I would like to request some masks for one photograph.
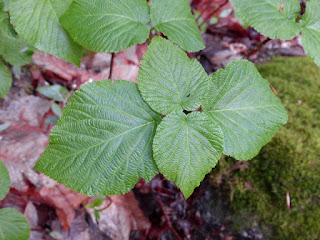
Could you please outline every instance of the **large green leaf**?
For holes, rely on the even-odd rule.
[[[10,11],[11,19],[19,36],[27,42],[41,51],[46,52],[62,59],[73,63],[79,66],[81,61],[82,53],[82,47],[73,41],[65,29],[60,25],[59,20],[60,16],[65,12],[73,0],[11,0]]]
[[[178,112],[165,117],[158,127],[154,140],[153,146],[154,158],[160,172],[168,179],[176,183],[186,198],[191,195],[195,187],[199,186],[205,175],[210,172],[212,168],[216,165],[221,156],[223,149],[223,135],[218,124],[214,122],[210,116],[206,113],[194,112],[186,115],[182,112]]]
[[[0,30],[0,55],[2,55],[4,59],[12,65],[19,66],[21,66],[30,63],[33,53],[32,47],[20,38],[11,38],[6,35],[2,32]]]
[[[158,172],[157,168],[152,159],[152,143],[157,123],[161,118],[151,110],[141,97],[135,83],[117,80],[113,84],[106,80],[85,85],[74,94],[63,111],[63,115],[51,132],[49,140],[50,144],[34,168],[38,170],[70,188],[78,192],[89,195],[114,195],[128,192],[136,184],[140,177],[148,181]]]
[[[209,78],[200,63],[195,60],[190,60],[186,53],[176,45],[171,42],[160,37],[154,37],[147,51],[144,55],[139,72],[138,79],[138,86],[141,93],[146,102],[156,111],[162,114],[168,114],[173,111],[180,110],[194,110],[200,107],[203,100],[206,96],[209,82]]]
[[[302,32],[302,43],[306,54],[314,58],[317,65],[320,66],[320,2],[317,0],[311,0],[307,2],[307,4],[306,13],[302,16],[301,20]]]
[[[147,25],[150,20],[148,2],[145,0],[74,0],[67,12],[61,17],[61,22],[75,40],[86,48],[96,51],[118,52],[128,48],[132,45],[145,42],[149,35],[149,29]]]
[[[155,26],[156,30],[160,31],[170,39],[178,44],[187,51],[191,52],[195,52],[205,48],[199,29],[191,12],[190,5],[188,0],[151,0],[151,18],[152,22]]]
[[[0,240],[28,240],[30,233],[30,227],[27,220],[24,216],[24,215],[17,211],[17,210],[10,208],[2,208],[4,209],[0,209]]]
[[[284,40],[288,40],[293,38],[299,34],[300,30],[300,26],[295,21],[300,11],[300,4],[298,0],[230,0],[234,7],[236,15],[241,21],[245,25],[249,25],[253,27],[262,34],[271,38],[279,38]]]
[[[10,89],[12,82],[12,76],[8,68],[1,62],[0,63],[0,98],[4,98],[8,93]]]
[[[287,122],[287,114],[282,104],[272,91],[268,82],[262,78],[253,64],[245,60],[240,60],[230,63],[224,70],[222,69],[213,74],[211,80],[210,93],[208,94],[207,103],[203,105],[203,110],[209,112],[213,119],[219,123],[224,135],[225,142],[224,145],[224,153],[233,157],[239,160],[247,160],[253,158],[265,144],[269,142],[279,128]]]
[[[10,189],[10,177],[8,171],[2,161],[0,159],[0,201],[3,200],[8,193]]]

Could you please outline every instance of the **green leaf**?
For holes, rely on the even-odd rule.
[[[2,161],[0,159],[0,201],[3,200],[8,193],[10,189],[10,178],[9,173]],[[0,235],[1,237],[1,233]]]
[[[285,40],[291,39],[295,37],[299,34],[300,30],[300,26],[295,21],[300,11],[300,4],[298,0],[230,0],[234,7],[236,15],[244,25],[251,26],[264,35],[268,37],[273,39],[278,38]],[[283,6],[283,11],[280,10]]]
[[[98,210],[94,210],[94,215],[97,220],[101,219],[100,218],[100,215]]]
[[[252,158],[257,155],[261,148],[270,141],[279,128],[287,122],[287,114],[282,104],[272,91],[268,82],[262,78],[253,64],[245,60],[238,60],[232,62],[224,69],[219,70],[212,75],[210,88],[211,92],[208,94],[207,103],[203,105],[203,110],[209,112],[212,117],[220,126],[224,134],[224,154],[229,155],[239,160],[247,160]]]
[[[59,105],[54,102],[53,104],[52,102],[51,109],[53,112],[55,114],[59,117],[63,116],[62,115],[62,110]]]
[[[162,114],[168,114],[173,111],[192,110],[199,108],[203,100],[206,96],[209,82],[209,78],[200,63],[195,60],[190,60],[186,53],[173,43],[160,37],[154,37],[147,51],[144,55],[139,72],[138,79],[138,87],[145,101],[156,111]]]
[[[302,33],[302,43],[305,51],[307,55],[313,57],[317,65],[320,66],[320,2],[316,0],[311,0],[307,2],[306,13],[303,15],[301,19]]]
[[[8,13],[4,12],[5,11],[0,10],[0,31],[7,37],[13,39],[18,37],[18,36],[10,22],[9,16]]]
[[[94,206],[97,207],[101,206],[104,201],[106,197],[101,195],[97,196],[99,197],[96,197],[93,203]]]
[[[60,85],[51,85],[53,86],[42,87],[38,87],[36,90],[40,93],[48,98],[55,100],[59,102],[63,102],[66,101],[68,96],[69,96],[69,92],[68,89]]]
[[[0,63],[0,98],[4,98],[8,93],[10,89],[12,82],[12,76],[10,70],[7,68],[8,67],[1,62]]]
[[[27,220],[24,216],[24,215],[19,212],[18,211],[11,208],[2,208],[4,209],[0,209],[0,239],[3,240],[28,240],[30,233],[30,227]]]
[[[91,50],[97,51],[118,52],[126,49],[135,44],[144,43],[149,36],[149,29],[147,25],[150,20],[148,4],[146,0],[89,0],[74,0],[67,12],[61,17],[61,22],[75,40],[83,46]]]
[[[85,84],[71,97],[70,101],[64,109],[62,116],[52,131],[49,140],[50,144],[36,165],[36,169],[72,189],[78,192],[91,196],[98,195],[114,195],[128,192],[138,181],[140,177],[149,182],[158,171],[152,159],[152,143],[157,123],[161,118],[151,110],[141,97],[135,83],[119,80],[115,80],[113,85],[109,80]]]
[[[190,6],[188,0],[152,0],[151,5],[151,13],[150,13],[152,22],[155,26],[156,30],[161,32],[184,49],[189,52],[195,52],[205,48],[200,32],[196,23],[194,17],[191,12]]]
[[[212,168],[216,165],[221,156],[223,149],[223,135],[218,124],[217,125],[207,113],[194,112],[187,115],[181,112],[167,115],[158,127],[154,140],[153,146],[154,158],[160,172],[168,179],[176,183],[186,198],[191,195],[195,187],[199,186],[205,175],[210,172]]]
[[[53,124],[58,123],[56,122],[60,119],[59,118],[58,116],[51,116],[47,118],[46,117],[45,124]]]
[[[9,11],[10,4],[10,0],[0,0],[0,9],[2,9],[4,11]]]
[[[24,41],[22,39],[16,38],[10,38],[0,31],[0,55],[2,55],[5,60],[12,65],[19,66],[21,66],[30,63],[33,53],[33,51],[29,44],[28,44]]]
[[[11,21],[14,23],[15,29],[21,38],[39,50],[53,55],[62,59],[73,63],[78,66],[80,66],[82,54],[82,47],[73,41],[65,29],[60,25],[59,20],[60,16],[64,13],[73,0],[11,0],[10,13]]]

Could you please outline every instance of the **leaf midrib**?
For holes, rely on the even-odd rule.
[[[155,122],[155,120],[152,121],[139,126],[133,128],[118,135],[114,136],[113,137],[106,140],[107,141],[102,141],[97,144],[91,146],[87,148],[80,151],[75,152],[71,154],[64,156],[63,158],[57,159],[54,161],[59,161],[67,158],[87,151],[102,144],[105,144],[111,141],[112,140],[124,135],[132,131],[142,127],[150,124]],[[50,139],[49,140],[50,142]]]
[[[265,106],[261,106],[247,107],[242,108],[226,109],[217,109],[209,111],[207,112],[217,112],[232,111],[237,111],[249,109],[257,109],[264,108],[273,107],[277,107],[277,105],[263,105]]]

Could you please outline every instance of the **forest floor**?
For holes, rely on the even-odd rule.
[[[229,208],[223,192],[218,187],[211,184],[209,174],[187,201],[175,185],[160,175],[147,184],[141,179],[134,190],[124,195],[107,197],[101,208],[106,207],[100,214],[100,221],[96,220],[92,210],[84,207],[92,199],[72,191],[32,169],[48,142],[48,136],[57,118],[52,108],[53,100],[36,91],[37,87],[59,84],[67,89],[70,94],[85,83],[109,78],[111,59],[111,55],[107,53],[97,53],[87,52],[79,68],[47,54],[36,52],[33,56],[32,64],[23,67],[13,69],[14,80],[12,89],[7,97],[0,101],[0,155],[11,175],[11,189],[9,195],[0,203],[0,207],[12,207],[22,212],[27,217],[32,229],[30,240],[49,239],[89,240],[110,239],[159,239],[163,240],[178,239],[222,239],[226,240],[257,239],[265,239],[258,229],[238,232],[232,226],[232,219],[228,216]],[[193,10],[202,14],[198,22],[211,16],[214,11],[213,18],[203,32],[206,48],[198,53],[188,55],[199,60],[209,74],[227,65],[230,61],[242,58],[250,53],[249,59],[255,63],[266,62],[278,56],[304,56],[300,37],[287,41],[273,40],[251,53],[265,38],[251,28],[244,30],[235,17],[230,4],[226,4],[217,11],[213,9],[225,2],[221,1],[194,0],[192,4]],[[140,61],[148,45],[142,44],[131,48],[115,55],[113,62],[112,79],[121,79],[136,82]],[[58,106],[63,107],[66,101],[60,101]]]

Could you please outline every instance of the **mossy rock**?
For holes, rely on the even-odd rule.
[[[264,234],[272,239],[287,240],[311,240],[320,239],[320,68],[315,65],[311,59],[302,57],[278,58],[270,62],[258,66],[259,71],[264,78],[268,80],[277,91],[288,112],[289,119],[288,124],[281,128],[271,142],[262,149],[258,156],[249,161],[249,166],[243,171],[235,171],[224,179],[228,190],[230,190],[230,197],[233,214],[237,216],[244,213],[243,218],[247,216],[253,216],[252,225],[258,223],[261,229],[265,229]],[[226,158],[221,162],[222,166],[213,171],[213,176],[217,173],[223,173],[225,169],[235,163],[234,159]],[[287,206],[287,195],[290,196],[290,210]]]

